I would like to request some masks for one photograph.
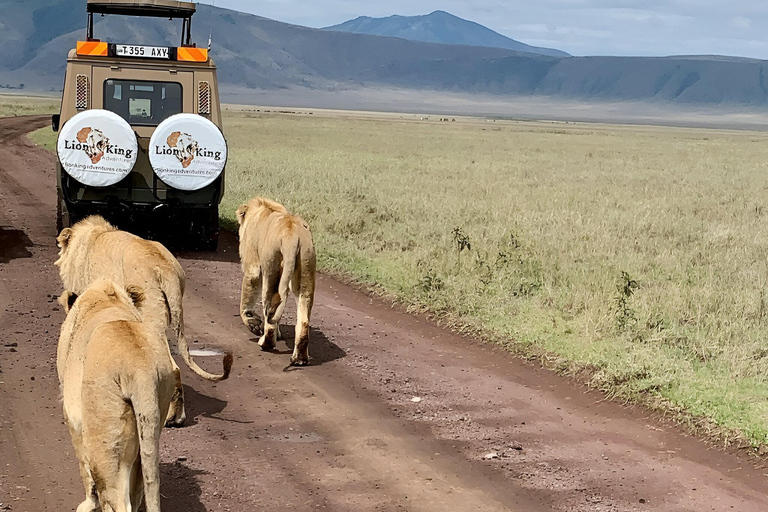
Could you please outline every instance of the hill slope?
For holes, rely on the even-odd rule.
[[[204,43],[211,33],[213,38],[212,54],[220,70],[221,83],[250,88],[280,88],[294,86],[317,88],[360,85],[360,81],[371,74],[371,69],[387,66],[408,66],[413,62],[430,62],[450,59],[473,60],[514,55],[510,50],[420,43],[398,39],[325,31],[286,24],[252,15],[199,4],[193,24],[193,40]],[[27,51],[29,57],[16,67],[11,63],[0,64],[0,81],[13,83],[17,81],[56,87],[60,86],[66,64],[66,54],[84,34],[84,16],[81,22],[83,27],[73,31],[67,26],[51,20],[46,31],[35,25],[25,26],[26,31],[14,36],[29,41],[38,32],[46,33],[51,40]],[[175,45],[179,43],[180,22],[153,18],[137,19],[125,17],[109,16],[96,18],[95,35],[109,41],[148,44]],[[85,0],[60,0],[54,7],[84,12]],[[33,12],[34,17],[41,19],[51,8],[49,0],[31,0],[30,5],[46,4]],[[9,2],[1,0],[0,7]]]
[[[199,4],[193,27],[194,41],[205,42],[213,34],[213,56],[218,65],[222,88],[271,90],[298,87],[328,91],[377,86],[505,95],[545,95],[565,98],[623,100],[651,100],[711,104],[768,105],[764,61],[710,56],[653,58],[591,57],[553,57],[498,48],[416,42],[403,39],[314,29],[291,25],[244,13]],[[5,48],[14,48],[12,58],[0,60],[0,85],[25,83],[30,90],[60,90],[68,52],[84,34],[84,0],[29,0],[23,3],[0,0],[0,6],[6,14],[0,39]],[[112,16],[96,19],[96,35],[114,42],[178,45],[181,22],[162,19],[136,19]]]
[[[344,23],[324,28],[328,30],[401,38],[414,41],[462,45],[503,48],[515,51],[562,57],[569,55],[559,50],[531,46],[509,38],[475,22],[463,19],[443,11],[436,11],[428,15],[407,17],[398,15],[382,18],[374,18],[362,16]]]

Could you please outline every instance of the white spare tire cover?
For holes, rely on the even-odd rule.
[[[176,114],[163,121],[155,130],[150,140],[149,153],[150,163],[156,175],[168,186],[181,190],[194,191],[209,185],[217,179],[224,169],[227,158],[227,146],[224,136],[217,126],[209,120],[196,114]]]
[[[62,128],[57,141],[57,151],[60,162],[64,170],[77,181],[88,186],[103,187],[114,185],[130,174],[136,163],[138,154],[138,145],[135,133],[129,124],[114,112],[98,109],[84,111],[69,119]]]

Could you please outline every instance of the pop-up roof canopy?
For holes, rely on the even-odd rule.
[[[191,2],[172,0],[87,0],[87,10],[88,16],[87,37],[89,41],[93,40],[93,14],[112,15],[161,17],[168,18],[182,18],[183,22],[182,31],[182,46],[191,46],[191,18],[197,9],[195,3]]]
[[[87,0],[87,12],[97,14],[109,14],[133,16],[146,16],[176,18],[190,18],[195,12],[196,8],[195,3],[175,0]]]

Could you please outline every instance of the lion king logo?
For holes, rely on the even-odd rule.
[[[81,149],[83,149],[91,160],[92,164],[97,164],[102,158],[106,149],[109,145],[109,140],[101,130],[88,127],[84,127],[78,132],[76,137],[78,142],[79,142],[83,145]]]
[[[170,134],[166,141],[169,147],[177,149],[173,153],[185,169],[191,164],[198,150],[199,146],[198,142],[189,134],[177,131]]]

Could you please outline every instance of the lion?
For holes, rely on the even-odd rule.
[[[75,449],[85,490],[85,500],[77,507],[77,512],[138,510],[144,498],[147,512],[160,512],[159,438],[174,392],[175,382],[174,365],[169,355],[164,329],[142,322],[138,308],[144,297],[141,287],[131,285],[124,289],[107,280],[97,280],[79,296],[67,291],[60,296],[59,301],[68,313],[61,330],[57,353],[57,370],[62,392],[64,417]]]
[[[240,312],[242,321],[256,335],[262,334],[258,343],[264,351],[273,349],[277,339],[281,339],[279,324],[286,303],[289,287],[293,292],[297,307],[294,350],[290,360],[291,364],[301,366],[309,364],[308,346],[309,342],[309,322],[314,299],[316,263],[315,249],[309,226],[303,219],[290,213],[279,203],[257,196],[239,207],[236,212],[239,224],[239,252],[244,275],[242,283]],[[260,284],[264,322],[263,326],[256,313],[257,290]]]
[[[121,285],[135,284],[144,287],[146,297],[139,309],[144,321],[164,328],[169,325],[175,332],[179,352],[187,365],[198,375],[207,380],[220,381],[228,378],[232,363],[232,353],[226,353],[224,360],[224,373],[218,375],[209,373],[200,368],[190,355],[184,331],[182,301],[185,285],[185,274],[179,263],[163,245],[117,229],[100,216],[91,216],[68,228],[63,229],[56,240],[60,248],[59,257],[56,263],[65,289],[76,294],[81,293],[97,279],[108,278]],[[174,361],[174,371],[176,375],[176,392],[167,420],[167,426],[182,426],[186,418],[180,372]]]

